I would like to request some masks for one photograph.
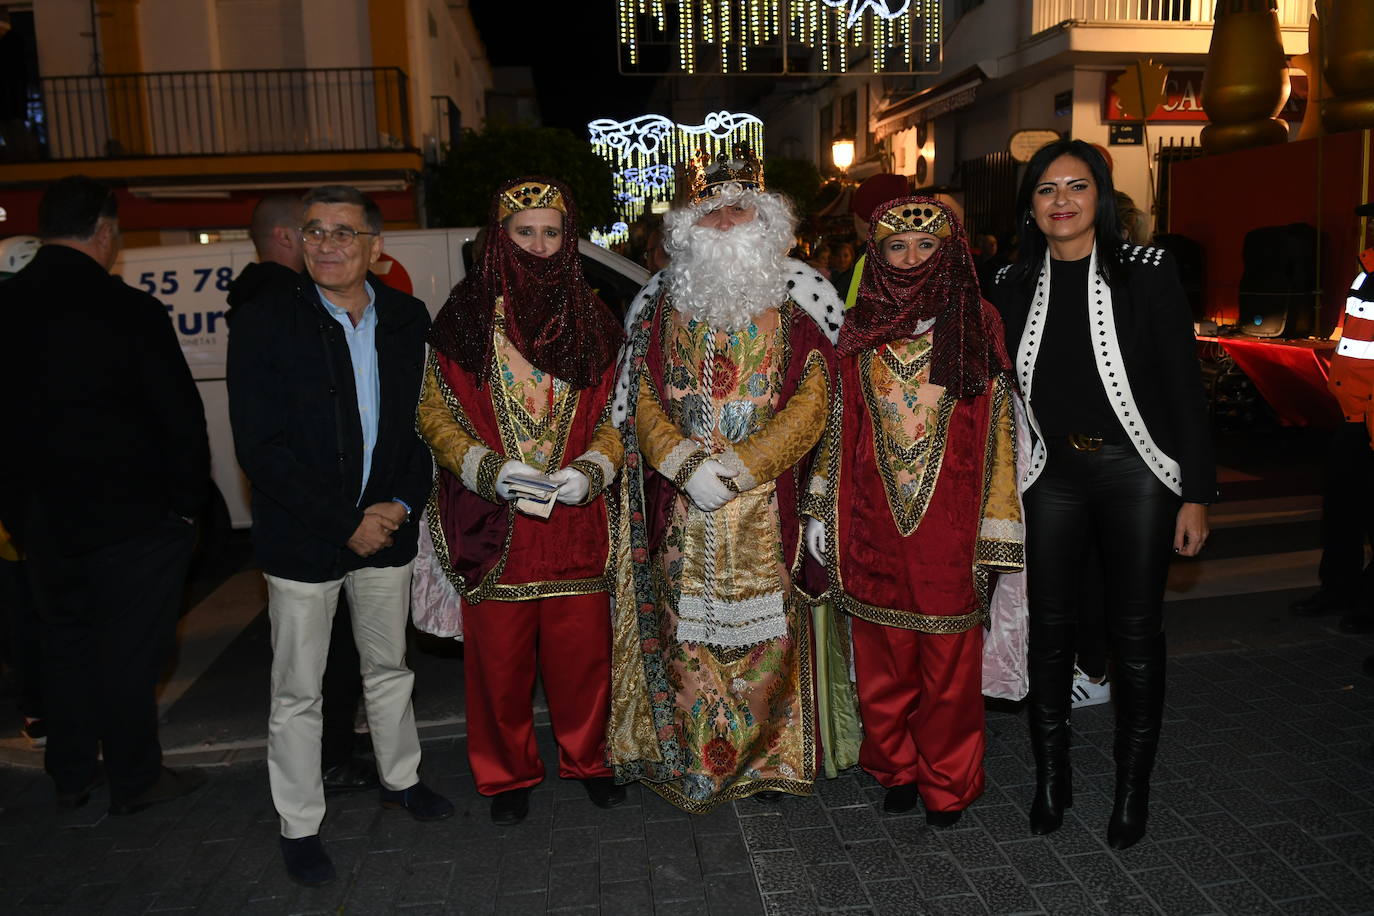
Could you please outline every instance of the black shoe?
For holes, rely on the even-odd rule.
[[[1119,639],[1115,641],[1117,704],[1114,756],[1117,771],[1114,805],[1107,832],[1108,846],[1121,851],[1134,845],[1145,835],[1147,823],[1150,781],[1160,734],[1164,701],[1166,654],[1163,633],[1143,640]]]
[[[203,770],[193,767],[174,769],[163,766],[156,782],[150,787],[137,795],[130,798],[111,802],[110,814],[120,816],[134,814],[154,805],[174,800],[189,794],[203,787],[208,780]]]
[[[903,814],[915,808],[920,801],[919,791],[916,785],[912,784],[893,786],[887,790],[883,803],[883,810],[890,814]]]
[[[531,790],[528,786],[499,793],[492,797],[490,813],[493,823],[502,826],[510,826],[518,824],[527,817],[529,809],[529,799]]]
[[[1357,612],[1347,614],[1340,619],[1339,628],[1344,633],[1363,635],[1374,633],[1374,613],[1368,612]]]
[[[1290,611],[1294,616],[1305,617],[1313,617],[1324,616],[1346,612],[1350,610],[1350,602],[1324,590],[1319,591],[1295,600],[1290,605]]]
[[[784,793],[774,790],[765,790],[752,794],[751,798],[758,803],[766,805],[776,805],[781,802]]]
[[[1073,801],[1070,764],[1066,759],[1047,774],[1043,781],[1037,776],[1037,783],[1029,817],[1032,835],[1047,835],[1057,830],[1062,826],[1065,811],[1073,806]]]
[[[1031,834],[1044,835],[1054,832],[1062,826],[1065,810],[1072,806],[1072,778],[1070,756],[1070,728],[1071,692],[1074,663],[1074,627],[1061,625],[1033,625],[1031,629],[1028,662],[1030,682],[1028,721],[1035,764],[1036,786],[1029,816]]]
[[[958,810],[936,811],[927,809],[925,816],[926,823],[931,827],[943,829],[954,826],[960,819],[963,812],[962,808]]]
[[[1147,781],[1142,784],[1133,784],[1122,785],[1119,776],[1117,794],[1112,814],[1108,824],[1107,837],[1109,847],[1118,850],[1124,850],[1134,845],[1145,835],[1148,817],[1148,805],[1149,785]]]
[[[374,762],[364,759],[356,758],[343,764],[324,768],[322,775],[325,796],[339,795],[378,788],[380,784],[377,770]]]
[[[404,790],[379,789],[382,807],[391,809],[402,808],[410,813],[417,821],[434,821],[448,818],[456,812],[454,806],[450,801],[434,792],[420,781]]]
[[[311,887],[325,884],[333,880],[336,876],[335,868],[325,851],[318,835],[292,839],[280,836],[280,845],[288,876],[298,884]]]
[[[581,781],[591,802],[598,808],[609,809],[620,806],[626,799],[626,788],[622,785],[616,785],[612,777],[606,776],[581,779]]]
[[[98,773],[87,785],[76,791],[66,792],[58,791],[57,796],[57,806],[60,810],[69,811],[79,809],[87,804],[93,791],[104,785],[105,779],[102,774]]]

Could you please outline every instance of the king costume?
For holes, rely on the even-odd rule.
[[[750,151],[736,146],[734,159],[701,156],[690,163],[689,203],[668,214],[666,248],[674,260],[641,291],[626,320],[631,334],[616,411],[624,427],[627,447],[615,622],[615,685],[608,749],[619,780],[642,779],[667,800],[691,812],[705,812],[722,802],[764,792],[810,794],[818,760],[811,610],[794,584],[800,550],[799,502],[811,453],[825,428],[835,371],[832,345],[842,307],[831,285],[814,270],[785,256],[792,243],[794,219],[784,199],[763,191],[761,169]]]
[[[567,189],[555,181],[526,179],[505,185],[495,199],[480,266],[456,288],[435,323],[419,412],[420,431],[433,450],[440,471],[427,511],[437,558],[462,597],[469,755],[477,788],[484,795],[524,794],[545,775],[533,734],[532,696],[537,668],[542,676],[559,751],[559,776],[583,780],[593,801],[605,807],[615,804],[605,759],[605,729],[609,705],[610,620],[608,601],[609,522],[604,492],[617,474],[622,458],[620,435],[607,417],[622,329],[583,278],[577,247],[575,212]],[[520,513],[503,488],[510,472],[586,483],[584,498],[556,506],[546,519]],[[540,211],[563,217],[561,245],[551,254],[536,254],[514,243],[506,228],[521,211]],[[514,824],[528,809],[520,800],[503,813],[493,804],[493,820]]]
[[[1023,533],[1016,475],[1017,410],[999,316],[981,297],[963,230],[951,209],[931,198],[909,197],[883,203],[873,212],[865,271],[855,307],[847,313],[839,338],[839,406],[815,462],[804,511],[825,526],[816,551],[824,553],[832,598],[851,615],[856,682],[864,734],[858,763],[889,790],[885,810],[899,814],[923,800],[931,824],[949,826],[984,789],[984,627],[989,621],[991,579],[1023,567]],[[995,620],[998,656],[990,659],[992,694],[1024,695],[1024,605]],[[896,250],[934,240],[940,246],[925,260],[903,270],[889,262],[884,241],[893,235]],[[1008,658],[999,657],[1009,629],[1015,632]]]

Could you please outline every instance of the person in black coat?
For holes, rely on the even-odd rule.
[[[1215,475],[1206,408],[1187,301],[1172,260],[1165,251],[1120,242],[1110,170],[1100,152],[1084,142],[1064,140],[1044,147],[1030,160],[1017,200],[1025,224],[1021,261],[1000,271],[988,296],[1004,317],[1009,352],[1026,400],[1035,442],[1023,482],[1030,609],[1030,727],[1038,781],[1029,820],[1034,834],[1056,831],[1072,801],[1068,724],[1075,638],[1084,559],[1093,543],[1106,571],[1109,640],[1116,665],[1116,798],[1108,829],[1108,844],[1120,850],[1137,842],[1146,829],[1150,777],[1160,733],[1164,694],[1165,656],[1162,610],[1170,553],[1195,556],[1208,537],[1207,505],[1216,499]]]
[[[377,788],[379,784],[375,764],[355,751],[355,719],[362,693],[359,657],[352,632],[351,618],[346,599],[341,596],[330,634],[328,655],[322,683],[322,739],[321,760],[324,791],[327,796]],[[294,287],[304,266],[304,245],[301,232],[304,210],[300,195],[277,194],[264,197],[254,208],[249,231],[258,260],[247,265],[228,286],[226,319],[231,326],[238,307],[260,296],[274,286]]]
[[[253,534],[258,562],[267,579],[273,644],[272,699],[268,733],[269,780],[281,823],[281,846],[289,876],[302,884],[321,884],[336,875],[318,834],[325,810],[320,761],[320,692],[330,629],[341,589],[348,594],[354,634],[362,661],[365,698],[384,807],[403,807],[421,821],[451,816],[454,806],[418,781],[420,750],[411,703],[413,674],[405,664],[405,636],[419,512],[431,486],[432,459],[414,427],[430,319],[421,301],[382,284],[368,271],[381,255],[382,216],[374,201],[349,186],[324,186],[305,195],[305,271],[292,285],[272,286],[236,310],[227,358],[230,413],[238,461],[252,484]]]
[[[107,777],[113,814],[126,814],[193,791],[206,781],[201,771],[164,768],[159,740],[155,687],[173,648],[186,574],[195,541],[194,517],[200,513],[209,493],[209,447],[203,406],[163,304],[109,274],[119,249],[117,203],[112,190],[89,178],[75,175],[52,184],[40,203],[39,228],[44,243],[28,266],[0,287],[0,425],[7,439],[0,453],[0,517],[24,552],[42,625],[48,739],[44,764],[55,783],[60,808],[80,807]]]

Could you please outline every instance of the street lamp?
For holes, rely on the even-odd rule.
[[[851,139],[835,139],[832,143],[832,160],[837,169],[844,173],[853,163],[855,152],[855,141]]]

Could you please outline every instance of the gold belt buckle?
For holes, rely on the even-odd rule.
[[[1097,436],[1092,436],[1081,433],[1071,433],[1068,437],[1070,443],[1075,450],[1082,452],[1094,452],[1100,449],[1104,443],[1104,438]]]

